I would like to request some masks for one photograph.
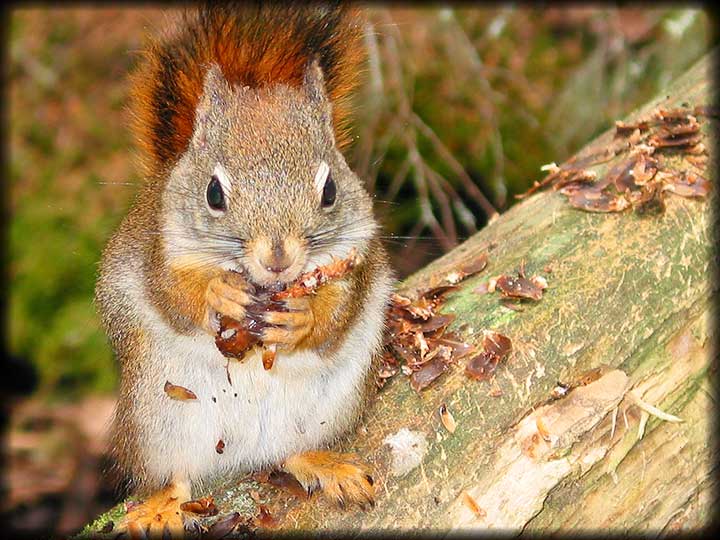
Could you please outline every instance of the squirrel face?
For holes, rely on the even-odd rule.
[[[346,257],[352,247],[363,253],[376,228],[372,215],[371,200],[358,177],[351,171],[336,146],[333,134],[331,106],[326,96],[320,67],[314,62],[307,68],[303,85],[299,88],[281,85],[260,88],[230,87],[217,65],[210,66],[196,112],[194,132],[188,148],[170,173],[162,199],[164,221],[162,231],[166,254],[170,259],[246,272],[251,281],[259,285],[291,281],[308,268],[331,262],[332,257]]]

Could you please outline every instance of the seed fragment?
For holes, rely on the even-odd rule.
[[[197,400],[196,394],[188,389],[182,386],[172,384],[167,380],[164,386],[164,392],[172,399],[180,401]]]
[[[444,426],[450,433],[454,433],[457,426],[454,417],[448,409],[445,403],[440,406],[439,411],[441,421]]]

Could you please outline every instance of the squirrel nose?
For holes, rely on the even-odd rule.
[[[272,249],[268,256],[262,259],[261,262],[267,271],[279,274],[291,267],[292,261],[280,242],[274,242]]]

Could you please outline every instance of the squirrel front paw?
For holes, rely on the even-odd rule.
[[[284,301],[288,311],[271,311],[264,314],[264,321],[270,325],[263,332],[262,341],[267,344],[276,344],[286,351],[295,349],[302,341],[306,339],[313,329],[315,321],[309,298],[305,297],[291,298]]]
[[[214,335],[219,329],[219,316],[227,316],[237,321],[242,321],[246,315],[246,307],[256,300],[252,295],[252,288],[247,282],[242,275],[236,272],[226,272],[211,279],[207,287],[205,296],[206,302],[206,314],[203,328],[209,333]]]

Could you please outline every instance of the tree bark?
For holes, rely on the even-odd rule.
[[[706,199],[690,199],[668,194],[664,213],[643,216],[630,210],[618,213],[591,213],[572,208],[564,195],[547,190],[522,201],[466,242],[405,281],[400,290],[408,294],[482,252],[488,252],[488,268],[461,282],[459,290],[449,294],[441,312],[457,316],[449,329],[480,348],[484,328],[509,336],[514,349],[488,382],[467,378],[462,359],[420,394],[414,391],[402,373],[387,381],[347,446],[370,462],[376,471],[377,505],[372,511],[339,510],[316,495],[309,502],[253,480],[227,481],[212,493],[222,513],[238,511],[250,517],[258,512],[249,491],[256,490],[281,529],[352,530],[434,530],[500,529],[528,533],[573,529],[672,532],[709,525],[717,486],[717,448],[710,439],[715,389],[710,383],[712,338],[711,318],[715,292],[711,285],[711,202]],[[658,98],[627,119],[647,118],[660,108],[711,105],[710,67],[715,56],[709,54]],[[524,260],[527,275],[542,274],[549,284],[541,301],[523,303],[521,312],[506,308],[497,293],[479,294],[473,290],[494,275],[515,273]],[[558,381],[570,382],[601,366],[598,377],[557,400],[549,399]],[[613,145],[614,129],[589,144],[579,155],[600,151]],[[401,452],[384,441],[402,430],[416,446]],[[443,426],[437,410],[444,403],[458,425],[452,434]],[[675,423],[644,412],[643,402],[683,420]],[[712,152],[715,135],[708,119],[702,122],[705,145]],[[683,171],[693,167],[679,152],[672,166]],[[602,177],[620,157],[592,167]],[[705,163],[702,175],[709,178],[711,166]],[[405,458],[407,467],[393,460]]]

